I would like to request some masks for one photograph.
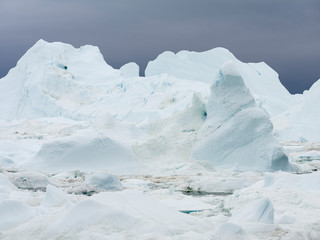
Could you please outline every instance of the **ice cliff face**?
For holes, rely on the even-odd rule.
[[[146,77],[138,77],[139,67],[134,63],[127,64],[118,70],[113,68],[106,63],[97,47],[85,46],[78,49],[64,43],[50,43],[40,40],[24,55],[6,77],[0,79],[0,107],[3,138],[0,147],[3,153],[0,159],[0,164],[8,164],[29,167],[36,167],[52,171],[56,170],[89,168],[120,169],[130,165],[132,169],[141,168],[141,164],[157,168],[181,166],[188,163],[190,159],[211,161],[215,166],[264,171],[267,170],[288,169],[288,161],[280,146],[272,135],[272,124],[268,117],[285,111],[291,106],[294,99],[279,82],[277,74],[264,63],[254,64],[246,64],[239,61],[227,50],[220,48],[201,53],[183,51],[177,54],[166,52],[149,64],[146,70]],[[9,146],[15,146],[22,151],[16,155],[7,150]],[[231,60],[234,64],[226,64],[221,68],[224,63]]]

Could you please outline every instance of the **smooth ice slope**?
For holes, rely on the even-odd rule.
[[[232,214],[231,221],[232,222],[240,223],[247,222],[260,222],[269,224],[273,224],[274,222],[274,210],[272,204],[270,200],[266,198],[262,198],[264,199],[257,200],[249,205],[244,207],[245,208],[241,210]]]
[[[198,141],[195,146],[192,155],[192,160],[204,160],[213,162],[215,166],[226,167],[238,167],[239,169],[266,170],[288,170],[288,158],[284,153],[281,146],[272,135],[273,126],[267,115],[264,111],[257,107],[254,98],[245,84],[241,76],[237,71],[236,67],[231,61],[224,64],[211,88],[211,93],[207,107],[207,118],[198,135]]]
[[[238,68],[239,72],[243,78],[246,86],[247,86],[255,98],[259,107],[263,108],[265,110],[272,116],[276,115],[286,110],[294,103],[294,99],[281,83],[278,78],[278,74],[264,62],[256,63],[244,63],[235,58],[233,54],[226,49],[222,48],[216,48],[203,52],[182,51],[175,54],[168,51],[161,54],[154,60],[149,62],[145,72],[145,76],[150,76],[159,75],[165,73],[171,76],[187,79],[195,81],[199,81],[211,84],[217,75],[222,64],[228,61],[233,61]]]

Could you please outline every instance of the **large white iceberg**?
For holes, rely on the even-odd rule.
[[[127,64],[118,70],[108,65],[97,47],[85,46],[78,49],[64,43],[50,43],[40,40],[20,59],[15,68],[11,69],[7,76],[0,80],[0,118],[5,127],[0,149],[4,156],[0,160],[10,166],[14,165],[51,171],[78,169],[117,169],[140,168],[141,163],[157,168],[170,167],[188,163],[190,159],[209,160],[218,165],[230,167],[237,164],[240,169],[270,170],[287,169],[287,159],[280,146],[272,136],[272,126],[269,117],[288,109],[294,99],[281,84],[276,73],[264,63],[254,64],[246,64],[239,61],[226,49],[219,48],[201,53],[183,51],[177,54],[166,52],[149,64],[146,70],[146,77],[138,77],[139,67],[134,63]],[[22,154],[14,154],[6,149],[9,138],[11,144],[24,151]],[[219,72],[221,65],[230,60],[234,62],[235,68],[225,67]],[[235,77],[232,72],[236,67],[242,79]],[[220,80],[212,85],[216,74]],[[20,146],[32,146],[26,150]]]
[[[289,166],[287,157],[284,153],[281,146],[272,135],[273,126],[266,113],[257,106],[254,98],[244,83],[243,79],[237,71],[236,66],[231,62],[227,62],[221,69],[215,81],[211,87],[211,94],[207,106],[207,118],[198,135],[198,141],[195,146],[192,156],[192,160],[202,160],[211,161],[217,166],[238,167],[239,169],[266,170],[288,170]]]

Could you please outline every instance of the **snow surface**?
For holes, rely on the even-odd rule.
[[[7,239],[83,239],[238,239],[243,240],[268,239],[320,239],[320,197],[319,174],[320,169],[319,110],[315,104],[319,99],[319,81],[302,95],[290,95],[280,82],[277,73],[264,63],[241,63],[226,49],[218,48],[202,53],[184,51],[177,53],[165,52],[155,60],[149,63],[144,77],[139,77],[139,66],[131,62],[118,69],[114,69],[105,62],[98,48],[88,45],[77,49],[65,43],[49,43],[41,39],[28,51],[0,82],[0,239]]]

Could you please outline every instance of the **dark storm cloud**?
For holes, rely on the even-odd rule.
[[[119,67],[129,61],[136,61],[143,69],[149,60],[154,59],[157,55],[166,50],[177,51],[185,49],[198,51],[202,51],[221,46],[230,49],[241,61],[265,61],[278,72],[283,83],[291,92],[300,92],[310,87],[313,82],[320,78],[320,0],[271,0],[267,1],[257,0],[189,0],[163,0],[159,1],[151,0],[98,0],[94,1],[84,0],[0,0],[0,76],[4,76],[7,72],[25,52],[30,47],[40,38],[50,41],[60,41],[70,43],[76,46],[90,44],[99,46],[107,62],[114,67]]]

